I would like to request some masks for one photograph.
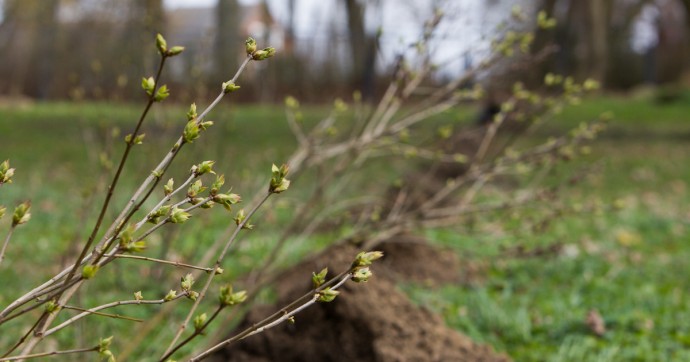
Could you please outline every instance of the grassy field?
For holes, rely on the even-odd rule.
[[[593,144],[590,155],[564,166],[562,173],[587,166],[596,171],[568,190],[559,206],[567,212],[544,223],[544,209],[497,213],[477,220],[462,233],[448,230],[427,231],[428,239],[457,251],[464,263],[479,271],[469,283],[431,289],[424,285],[401,285],[416,301],[442,314],[449,325],[522,361],[690,361],[690,305],[685,301],[690,300],[690,206],[690,162],[690,101],[659,105],[647,98],[602,97],[565,111],[545,132],[561,132],[608,109],[617,116],[609,131]],[[95,219],[96,188],[105,166],[101,159],[120,154],[122,135],[112,138],[113,127],[128,131],[140,107],[104,104],[39,103],[25,108],[0,109],[0,161],[9,158],[17,171],[14,184],[0,188],[0,204],[10,206],[29,197],[34,205],[32,222],[18,230],[8,250],[8,258],[0,266],[0,305],[5,305],[32,285],[55,272],[70,247],[70,240],[81,239]],[[214,112],[212,119],[217,123],[212,132],[184,153],[172,175],[178,178],[193,164],[205,159],[218,160],[218,170],[233,177],[227,182],[240,192],[253,193],[271,163],[283,162],[285,155],[295,144],[279,107],[246,106]],[[147,137],[124,176],[122,189],[130,189],[141,181],[135,170],[148,169],[162,156],[160,139],[170,139],[184,123],[182,107],[165,107],[165,111],[156,111],[146,130]],[[82,305],[93,305],[92,295],[97,293],[99,302],[122,299],[122,290],[135,291],[145,284],[140,276],[120,272],[132,264],[126,260],[83,296]],[[178,254],[194,256],[202,252],[198,246],[208,244],[227,224],[228,216],[214,209],[214,217],[193,222],[180,238]],[[273,235],[269,230],[243,246],[229,267],[228,278],[248,270],[269,246]],[[101,325],[87,332],[79,329],[59,335],[60,341],[118,334]],[[585,324],[589,310],[597,310],[606,324],[606,333],[598,337]],[[285,258],[285,263],[324,243],[325,237],[295,246]],[[126,310],[127,315],[146,318],[156,311]],[[290,194],[275,206],[289,213]],[[18,337],[0,333],[0,344],[5,345]],[[307,123],[324,113],[316,109],[307,113]],[[131,329],[129,322],[117,321],[108,327]],[[0,225],[0,237],[7,232],[7,216]],[[455,119],[472,112],[461,110],[448,116]],[[173,286],[162,286],[151,294],[163,293]],[[115,350],[125,348],[126,341],[116,341]],[[134,355],[145,356],[147,350],[138,350]],[[156,276],[151,267],[145,278]],[[262,217],[281,217],[266,212]],[[518,244],[523,252],[513,252]],[[161,340],[171,337],[161,332]],[[150,242],[161,243],[160,236]]]

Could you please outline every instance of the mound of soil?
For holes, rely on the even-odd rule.
[[[317,304],[297,315],[295,324],[285,323],[263,333],[249,338],[216,353],[208,360],[215,361],[368,361],[374,362],[413,361],[509,361],[508,357],[494,352],[490,347],[476,344],[466,337],[447,327],[441,319],[426,309],[412,304],[409,299],[396,288],[395,281],[403,276],[408,280],[412,275],[423,280],[434,279],[449,282],[460,278],[457,260],[437,251],[424,242],[411,242],[386,242],[381,247],[387,254],[382,261],[376,262],[372,268],[375,276],[367,283],[359,284],[348,282],[340,289],[341,293],[334,302]],[[277,306],[262,306],[250,311],[242,323],[240,330],[249,326],[300,296],[310,289],[310,272],[320,270],[327,265],[332,273],[345,270],[359,250],[347,244],[329,249],[313,261],[306,262],[286,272],[276,283],[279,300]],[[325,266],[321,261],[328,261]]]

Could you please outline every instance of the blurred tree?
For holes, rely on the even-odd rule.
[[[215,79],[223,79],[238,66],[238,49],[241,49],[242,43],[242,35],[239,27],[241,20],[240,7],[237,0],[218,0],[216,7],[216,20],[215,53]]]
[[[352,60],[352,86],[356,89],[360,89],[365,99],[373,97],[374,91],[375,65],[379,39],[377,34],[370,34],[366,31],[365,16],[365,11],[367,7],[380,6],[380,1],[345,0],[346,11],[350,45]]]
[[[56,17],[58,6],[58,1],[24,0],[5,0],[3,12],[6,19],[1,30],[6,34],[3,44],[5,48],[3,58],[13,65],[4,66],[3,72],[11,85],[8,91],[14,95],[25,95],[38,98],[45,98],[50,94],[53,69],[53,56],[55,52],[55,41],[58,30]]]
[[[673,19],[676,12],[663,9],[676,7],[680,0],[541,0],[538,9],[542,9],[559,20],[555,32],[539,30],[533,51],[537,52],[550,44],[556,44],[559,48],[556,54],[540,68],[539,75],[534,79],[540,79],[546,71],[554,71],[564,74],[573,74],[580,80],[587,77],[596,79],[611,87],[630,87],[645,80],[645,66],[644,54],[636,53],[631,44],[635,25],[644,9],[654,6],[661,14],[655,26],[660,43],[651,51],[655,54],[649,59],[659,59],[664,65],[646,65],[656,67],[654,81],[664,82],[678,77],[681,70],[677,64],[684,64],[683,57],[678,54],[686,46],[678,43],[677,38],[687,38],[687,33],[690,29],[689,23],[686,30],[680,31],[677,19]],[[690,4],[690,0],[682,0],[685,4]]]
[[[155,33],[165,33],[165,15],[162,0],[128,0],[126,7],[128,10],[127,25],[121,35],[120,43],[122,51],[118,53],[122,58],[120,65],[126,67],[126,77],[129,79],[139,79],[146,70],[155,68],[156,55],[149,51],[152,40],[155,39]]]

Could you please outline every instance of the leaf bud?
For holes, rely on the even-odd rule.
[[[214,161],[208,160],[210,161],[204,161],[199,164],[196,169],[195,174],[197,176],[199,176],[208,173],[216,174],[213,170],[212,168],[215,163],[215,161]]]
[[[230,81],[227,82],[223,82],[222,85],[223,92],[226,94],[229,93],[231,93],[241,88],[237,85],[234,82]]]
[[[355,260],[352,265],[352,267],[368,266],[372,264],[372,262],[384,256],[383,252],[379,251],[374,251],[370,252],[361,252],[357,255]]]
[[[252,59],[256,61],[259,61],[267,59],[275,55],[276,51],[274,47],[268,47],[261,50],[258,50],[252,53]]]
[[[231,205],[235,204],[241,201],[241,196],[233,193],[229,193],[231,194],[218,194],[214,195],[213,200],[214,201],[222,205],[226,210],[230,211],[231,209]]]
[[[153,77],[149,77],[147,78],[142,78],[142,84],[141,82],[142,87],[148,95],[152,95],[155,87],[156,82],[155,81]]]
[[[55,300],[51,300],[46,303],[45,310],[48,313],[52,313],[57,311],[60,309],[60,305]]]
[[[13,215],[12,227],[26,223],[30,220],[31,216],[30,209],[31,205],[29,201],[19,204],[15,209]]]
[[[156,45],[159,51],[162,55],[165,55],[167,51],[167,43],[163,36],[159,33],[156,36]]]
[[[177,224],[181,224],[185,222],[190,218],[191,214],[190,214],[182,209],[175,207],[172,211],[170,218],[170,221]]]
[[[367,282],[369,278],[373,275],[369,268],[367,267],[361,267],[363,268],[358,268],[353,274],[351,278],[353,281],[358,283],[363,282]]]
[[[220,189],[224,184],[225,180],[224,175],[220,174],[222,175],[217,175],[216,179],[212,184],[210,190],[210,194],[213,195],[217,194]]]
[[[174,179],[172,178],[170,178],[164,186],[164,192],[165,196],[167,196],[171,195],[174,190]]]
[[[83,267],[82,271],[82,275],[83,279],[89,279],[93,278],[99,269],[99,265],[87,265]]]
[[[166,99],[170,94],[169,90],[166,85],[162,85],[164,86],[159,87],[154,97],[154,101],[159,102],[160,102]]]
[[[329,287],[324,289],[319,292],[318,293],[318,297],[317,301],[320,302],[332,302],[337,296],[340,292],[336,290],[334,290]]]
[[[183,133],[184,140],[189,143],[191,143],[198,138],[199,138],[200,133],[200,129],[195,120],[190,120],[186,125],[184,130]]]
[[[325,281],[328,270],[329,269],[325,268],[318,273],[313,272],[312,275],[313,288],[317,288],[322,285]]]
[[[170,301],[176,298],[177,296],[177,292],[174,290],[170,290],[166,295],[164,298],[164,301]]]
[[[10,168],[9,161],[10,160],[6,160],[1,163],[0,164],[0,184],[6,183],[8,184],[12,182],[11,178],[13,177],[15,170],[14,168]]]
[[[181,279],[181,289],[184,291],[190,291],[195,281],[193,276],[190,272],[189,274],[187,274],[182,278]]]
[[[197,315],[194,319],[194,323],[195,331],[199,332],[200,331],[202,330],[204,325],[205,325],[207,318],[207,317],[206,313],[201,313],[203,314]]]
[[[187,193],[187,197],[191,199],[195,198],[199,194],[205,191],[206,189],[207,188],[202,185],[202,180],[196,180],[188,189]]]
[[[247,55],[252,55],[257,49],[257,45],[255,39],[254,39],[251,37],[249,37],[245,42],[245,48]]]
[[[182,46],[173,46],[172,48],[167,51],[166,55],[171,57],[174,56],[181,54],[184,50],[185,48]]]
[[[247,297],[246,291],[242,290],[243,291],[234,292],[231,284],[227,284],[220,287],[220,291],[219,300],[222,306],[230,306],[241,303],[245,301]]]
[[[189,110],[186,114],[187,120],[190,121],[194,119],[198,116],[197,113],[197,107],[195,103],[192,103],[190,106]]]

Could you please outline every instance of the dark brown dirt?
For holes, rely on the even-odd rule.
[[[395,281],[401,279],[433,280],[437,283],[455,282],[461,279],[458,261],[449,253],[439,252],[420,240],[407,238],[401,242],[385,242],[381,248],[388,254],[373,266],[374,276],[368,283],[358,284],[349,281],[341,289],[341,294],[334,302],[318,304],[297,315],[295,324],[285,323],[259,335],[250,337],[212,356],[209,360],[214,361],[368,361],[375,362],[412,361],[510,361],[508,357],[494,352],[490,347],[477,344],[461,334],[447,327],[441,319],[426,309],[415,305],[395,287]],[[327,265],[317,262],[306,262],[286,272],[276,283],[279,297],[278,305],[285,305],[310,289],[310,274],[328,265],[330,271],[337,272],[347,269],[358,250],[351,246],[345,245],[331,248],[315,260],[328,261]],[[251,311],[241,325],[245,327],[273,313],[279,307],[273,306],[261,306]]]

